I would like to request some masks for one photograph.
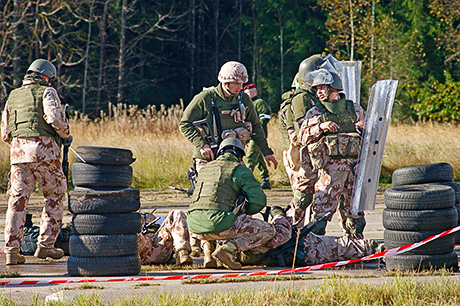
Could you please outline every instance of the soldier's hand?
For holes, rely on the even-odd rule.
[[[209,144],[205,144],[200,150],[201,155],[206,158],[208,158],[212,160],[214,160],[214,155],[212,150]]]
[[[365,122],[363,121],[360,121],[356,122],[356,124],[359,128],[364,129],[365,129]]]
[[[268,166],[270,166],[270,163],[273,163],[275,169],[277,169],[278,162],[277,162],[276,158],[272,155],[266,155],[268,156],[264,156]]]
[[[324,130],[323,131],[327,130],[332,133],[336,133],[339,128],[339,125],[337,123],[330,121],[326,121],[328,122],[324,122],[319,125],[320,129]]]

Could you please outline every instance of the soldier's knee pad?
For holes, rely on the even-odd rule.
[[[295,206],[303,210],[304,210],[311,204],[313,199],[313,195],[311,194],[304,193],[299,191],[295,191],[293,201]]]

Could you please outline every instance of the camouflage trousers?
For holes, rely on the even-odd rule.
[[[282,215],[277,215],[268,222],[273,225],[275,232],[272,238],[262,245],[258,246],[260,247],[252,248],[250,251],[255,254],[262,254],[267,252],[270,250],[275,248],[288,242],[291,237],[292,233],[292,228],[291,224],[288,219]]]
[[[246,166],[252,170],[253,172],[256,168],[258,168],[261,174],[261,178],[268,178],[269,176],[269,171],[264,157],[262,153],[259,148],[252,139],[248,142],[247,146],[246,161]]]
[[[267,222],[258,219],[252,218],[248,215],[242,215],[238,216],[233,226],[225,231],[219,233],[193,234],[193,236],[203,241],[202,244],[207,240],[232,240],[237,246],[239,251],[244,251],[254,249],[264,244],[274,237],[275,233],[275,229],[273,225]]]
[[[291,146],[289,150],[283,152],[283,161],[290,181],[291,187],[294,196],[290,204],[291,208],[287,212],[288,217],[292,219],[292,223],[301,226],[305,223],[305,212],[306,208],[298,206],[304,202],[305,195],[313,195],[315,192],[315,184],[318,177],[318,173],[312,166],[308,152],[306,147],[298,148]]]
[[[139,250],[139,254],[142,264],[163,264],[168,262],[171,258],[173,251],[177,252],[180,250],[184,249],[190,252],[191,250],[189,240],[190,240],[186,216],[181,210],[173,210],[168,213],[165,220],[156,233],[149,233],[145,235],[138,234]]]
[[[352,214],[350,210],[350,202],[353,189],[354,179],[351,168],[356,159],[331,159],[326,165],[326,166],[318,171],[319,178],[315,186],[315,200],[313,208],[313,218],[320,218],[330,211],[331,213],[328,219],[329,221],[332,219],[332,215],[339,209],[340,214],[338,216],[339,221],[345,229],[345,223],[347,218],[357,219],[364,216],[364,212],[360,212],[356,215]]]
[[[12,164],[11,169],[10,186],[8,192],[9,198],[5,224],[5,253],[18,253],[22,244],[23,238],[23,231],[30,194],[33,190],[37,180],[42,188],[45,201],[45,205],[42,213],[40,225],[40,234],[38,238],[38,245],[47,248],[52,248],[60,231],[62,222],[63,212],[62,202],[63,202],[67,188],[67,183],[59,160],[46,161],[27,163]]]
[[[372,240],[364,239],[356,239],[345,236],[340,237],[336,237],[317,235],[310,233],[303,237],[302,240],[305,246],[304,251],[306,255],[304,259],[304,265],[312,265],[338,261],[354,259],[373,254],[373,246],[374,242]]]

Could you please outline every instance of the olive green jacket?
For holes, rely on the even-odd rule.
[[[267,126],[271,116],[271,109],[268,103],[264,100],[256,96],[254,97],[253,98],[253,103],[256,111],[259,117],[259,121],[260,121],[266,137],[268,136],[268,130]]]
[[[195,158],[206,159],[201,155],[200,150],[207,142],[205,138],[200,135],[197,129],[193,126],[193,122],[199,120],[206,119],[213,130],[212,109],[212,100],[213,98],[220,112],[232,109],[238,102],[239,97],[225,97],[220,83],[219,85],[203,91],[195,96],[185,110],[182,118],[179,124],[179,129],[186,139],[194,145],[193,156]],[[267,142],[260,122],[252,101],[246,93],[240,92],[241,101],[246,108],[246,122],[252,122],[252,138],[256,144],[260,149],[264,156],[273,154],[273,152],[269,147]],[[241,122],[236,123],[232,120],[222,120],[222,130],[229,129],[234,129],[245,125]],[[221,118],[230,115],[220,113]]]
[[[292,110],[293,114],[293,119],[296,124],[296,130],[301,127],[297,127],[297,123],[300,119],[304,119],[305,115],[309,109],[313,107],[319,101],[315,93],[314,89],[310,88],[306,90],[302,88],[298,88],[295,93],[294,97],[292,98],[291,105]]]
[[[190,231],[197,234],[206,233],[218,233],[226,230],[235,225],[236,217],[233,213],[233,203],[222,203],[221,209],[193,209],[192,206],[207,206],[207,201],[208,197],[201,198],[198,193],[200,192],[199,187],[203,184],[215,184],[219,179],[221,172],[216,170],[214,178],[207,177],[205,182],[198,174],[197,188],[194,195],[195,201],[187,213],[187,219]],[[246,192],[248,203],[245,207],[245,212],[250,215],[255,214],[262,210],[266,205],[266,195],[250,170],[241,164],[235,167],[231,175],[230,186],[217,186],[215,193],[219,193],[220,188],[227,190],[231,189],[237,195]],[[218,157],[216,161],[228,161],[230,167],[239,160],[233,154],[227,153]],[[204,166],[200,172],[206,167],[212,167],[214,162],[210,162]]]

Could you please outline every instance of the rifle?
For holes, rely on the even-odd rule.
[[[263,262],[268,256],[278,260],[279,262],[279,266],[286,266],[284,256],[291,257],[292,255],[292,260],[295,261],[298,259],[302,262],[306,255],[303,250],[305,246],[301,239],[313,230],[319,222],[320,222],[330,215],[330,212],[325,215],[313,223],[306,226],[298,233],[296,225],[292,227],[292,235],[290,240],[284,244],[278,247],[267,252],[267,256],[264,256],[259,262]],[[296,246],[297,244],[297,252],[295,252]]]
[[[220,141],[219,140],[219,135],[215,135],[214,131],[211,128],[209,124],[206,119],[201,119],[203,120],[198,120],[193,122],[193,124],[197,129],[203,138],[205,138],[212,150],[215,157],[217,157],[217,153]]]
[[[68,176],[69,166],[68,157],[69,147],[70,147],[72,140],[70,135],[68,140],[66,140],[62,139],[63,150],[63,154],[62,169],[67,181],[68,181]],[[65,108],[65,116],[68,120],[69,118],[70,110],[69,105],[66,105]]]
[[[158,216],[154,216],[153,213],[156,209],[154,209],[150,212],[152,213],[141,213],[141,214],[143,217],[144,221],[142,227],[141,234],[144,235],[148,233],[154,233],[159,229],[160,225],[155,223],[161,218]],[[146,221],[150,214],[151,215],[155,217],[152,221],[148,222]]]
[[[186,191],[186,189],[170,186],[169,187],[170,189],[180,191],[186,193],[188,197],[192,196],[196,185],[197,179],[197,174],[195,166],[195,161],[194,164],[192,167],[191,166],[187,173],[187,176],[191,183],[191,187],[189,187]]]

